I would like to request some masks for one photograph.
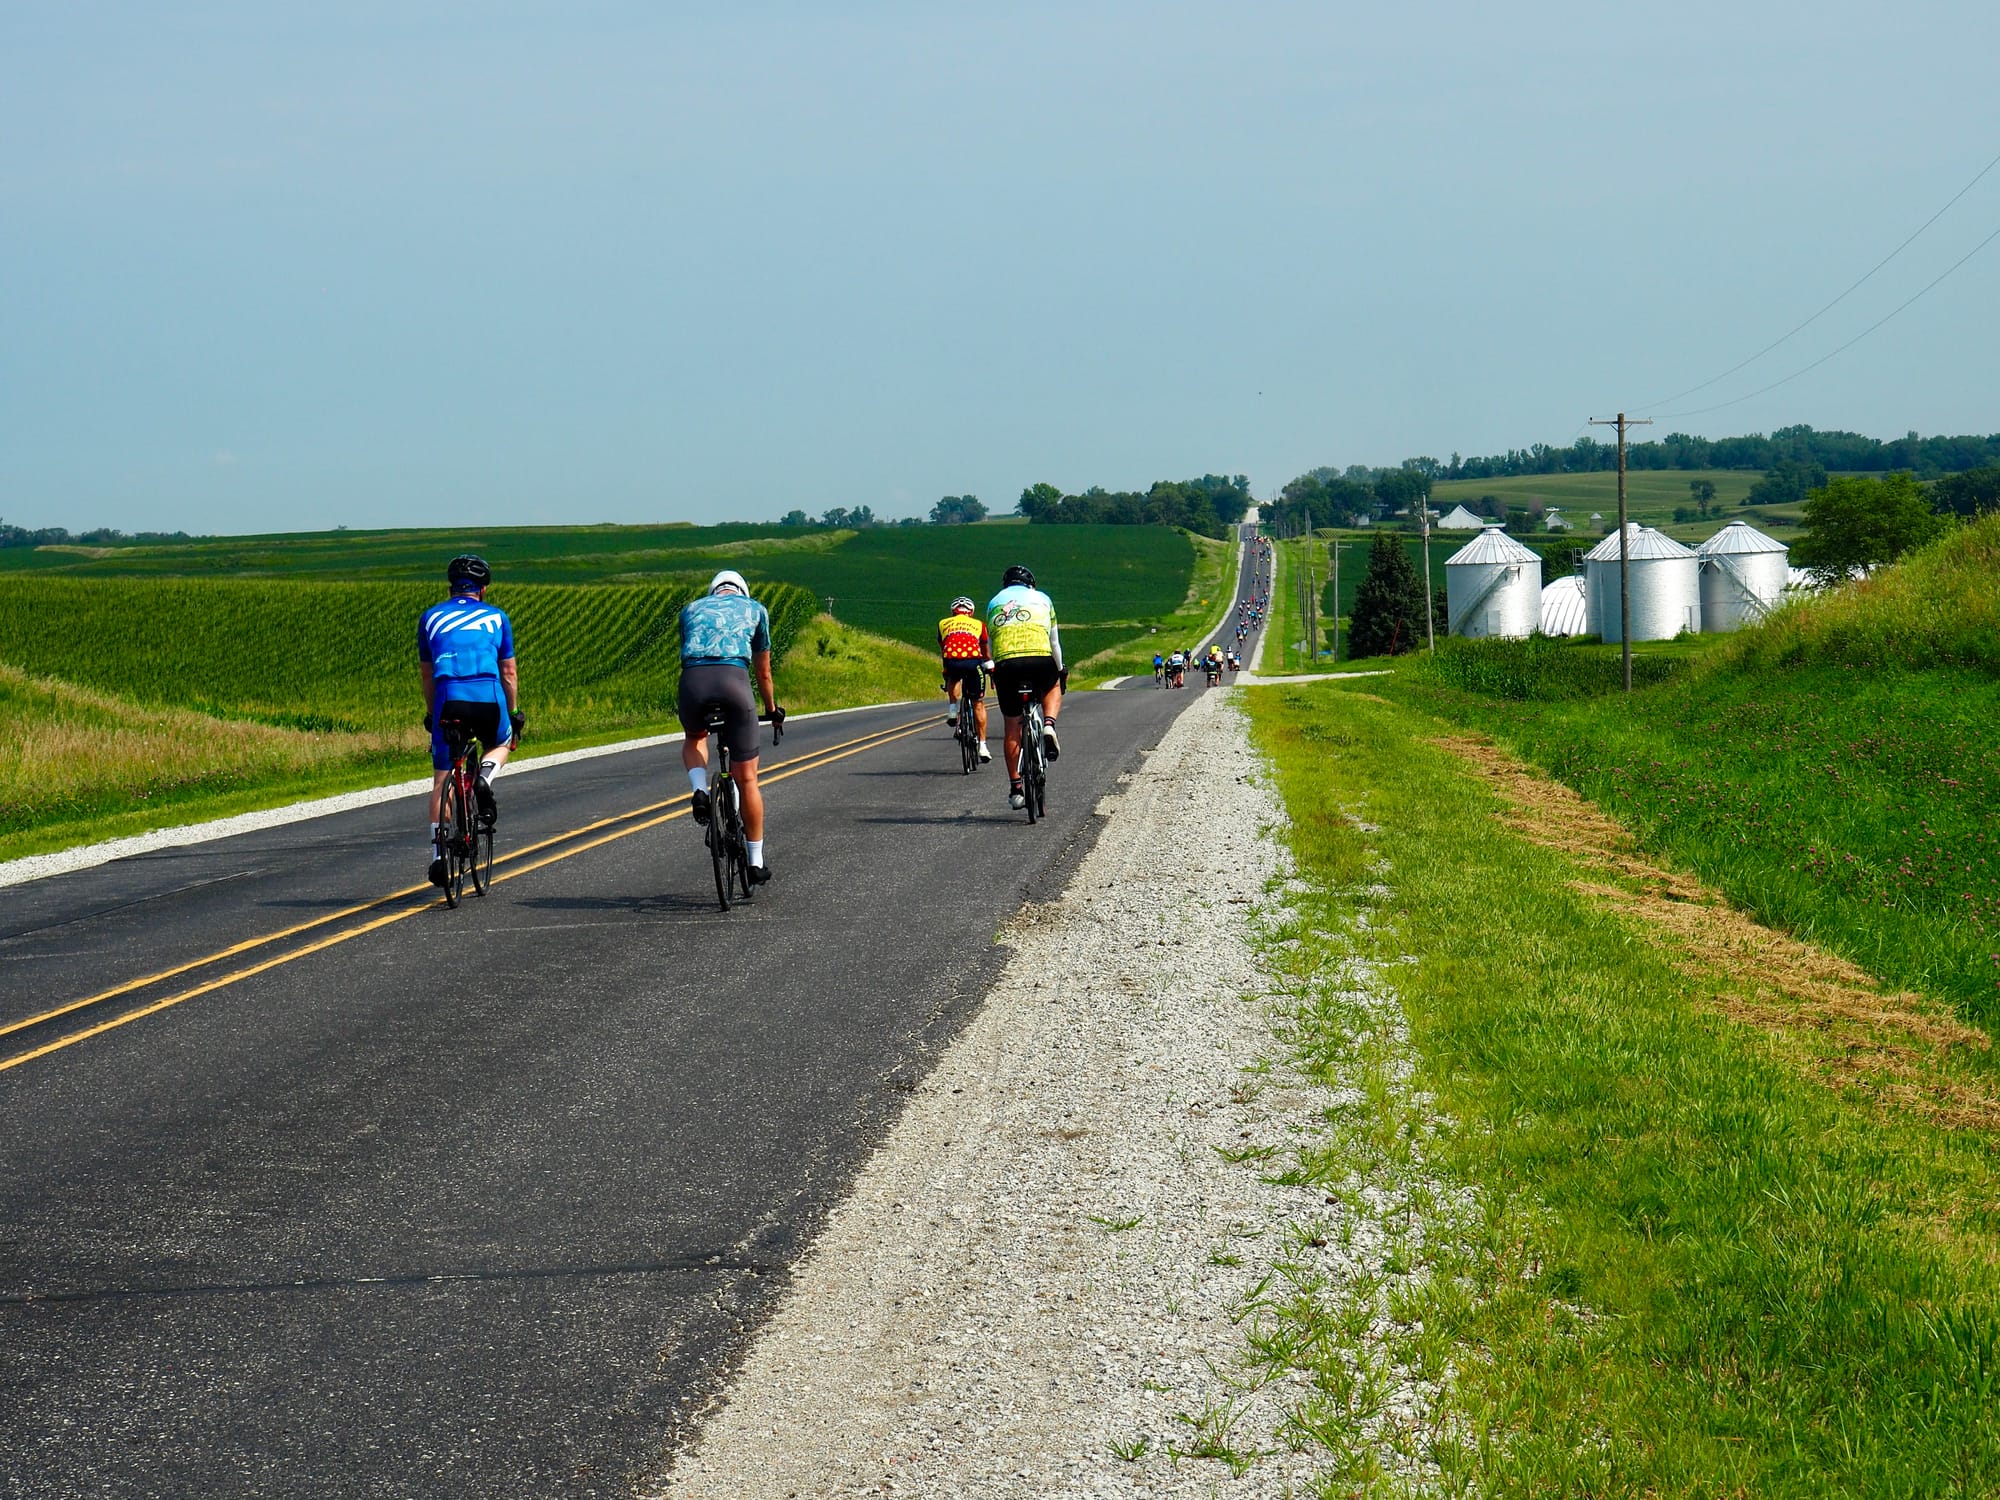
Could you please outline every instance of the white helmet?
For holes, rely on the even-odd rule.
[[[726,588],[733,588],[741,594],[748,595],[747,585],[741,574],[733,570],[724,569],[716,573],[709,583],[707,592],[712,595]]]

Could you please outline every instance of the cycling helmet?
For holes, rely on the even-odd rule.
[[[976,604],[969,596],[959,596],[953,600],[950,606],[950,612],[954,614],[973,614],[976,610]]]
[[[455,558],[448,564],[447,579],[455,591],[464,588],[483,590],[490,584],[492,574],[490,566],[481,556],[465,554]]]
[[[712,595],[726,588],[734,588],[738,593],[748,596],[747,583],[737,571],[725,569],[718,572],[710,581],[707,592]]]
[[[1017,564],[1008,567],[1003,575],[1002,587],[1021,586],[1032,588],[1035,584],[1035,577],[1032,571],[1024,565]]]

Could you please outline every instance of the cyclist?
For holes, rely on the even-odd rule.
[[[1036,588],[1033,571],[1018,563],[1006,569],[1000,590],[987,605],[986,611],[994,685],[1004,715],[1004,747],[1009,780],[1009,805],[1017,810],[1027,805],[1020,773],[1023,706],[1019,696],[1022,690],[1041,696],[1044,718],[1044,751],[1048,760],[1055,761],[1061,754],[1055,726],[1062,698],[1061,680],[1063,665],[1057,621],[1051,597]]]
[[[1153,670],[1156,687],[1163,686],[1164,672],[1164,658],[1161,653],[1155,652],[1153,659]]]
[[[946,721],[956,726],[960,714],[970,707],[978,734],[978,760],[984,764],[992,759],[987,744],[987,717],[982,666],[989,656],[986,624],[976,615],[976,604],[969,596],[960,596],[951,602],[950,613],[939,622],[938,633],[943,669],[943,685],[950,701]]]
[[[707,761],[709,708],[720,706],[725,716],[723,730],[740,798],[751,884],[763,884],[772,877],[764,856],[764,807],[756,776],[760,742],[757,713],[751,694],[752,672],[767,715],[779,717],[772,676],[770,619],[766,608],[752,599],[742,575],[726,568],[713,576],[704,595],[688,603],[679,616],[682,666],[676,708],[684,732],[683,761],[693,792],[691,810],[696,823],[707,824],[710,814]]]
[[[446,880],[440,795],[453,760],[442,725],[448,717],[464,723],[475,733],[485,752],[474,783],[478,817],[490,827],[498,818],[492,784],[518,740],[525,721],[518,708],[518,674],[511,623],[505,612],[483,601],[492,573],[484,558],[466,553],[451,560],[446,571],[452,597],[425,610],[419,620],[418,651],[425,702],[425,726],[430,732],[434,778],[428,806],[432,835],[431,883],[442,886]],[[501,733],[503,711],[507,721],[506,734]]]

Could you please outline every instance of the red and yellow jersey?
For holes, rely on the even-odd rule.
[[[943,659],[947,661],[984,661],[989,654],[985,622],[975,615],[953,614],[941,620],[938,627],[938,636]]]

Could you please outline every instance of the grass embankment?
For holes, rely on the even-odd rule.
[[[1385,1249],[1382,1276],[1395,1287],[1374,1327],[1404,1365],[1447,1384],[1448,1422],[1412,1438],[1441,1471],[1439,1492],[1532,1495],[1972,1495],[2000,1489],[2000,1164],[1989,1132],[2000,1120],[1975,1087],[1905,1087],[1907,1070],[1949,1072],[1984,1040],[1910,998],[1882,997],[1848,966],[1750,926],[1686,881],[1647,867],[1584,802],[1440,741],[1448,726],[1414,709],[1331,683],[1253,691],[1255,733],[1275,765],[1304,889],[1278,961],[1307,996],[1295,1045],[1391,1159],[1429,1128],[1385,1081],[1392,1058],[1356,1048],[1341,1007],[1356,957],[1399,994],[1420,1083],[1446,1116],[1423,1150],[1477,1194],[1452,1234],[1426,1236],[1422,1202],[1411,1202],[1408,1237]],[[1300,1435],[1325,1446],[1341,1470],[1328,1494],[1370,1492],[1379,1474],[1363,1442],[1382,1392],[1340,1355],[1367,1335],[1307,1263],[1284,1291],[1266,1296],[1260,1349],[1311,1374],[1318,1394]],[[1294,1169],[1338,1192],[1354,1165],[1307,1152]]]
[[[1175,533],[1192,545],[1193,557],[1185,594],[1176,610],[1148,618],[1125,621],[1113,631],[1074,628],[1065,621],[1062,631],[1066,660],[1071,663],[1071,688],[1082,689],[1124,676],[1151,675],[1153,654],[1167,654],[1176,644],[1187,649],[1209,633],[1232,605],[1237,586],[1241,547],[1238,540],[1219,541],[1186,533]],[[1116,645],[1102,646],[1104,634],[1114,634]]]
[[[1763,625],[1719,642],[1643,649],[1634,662],[1639,690],[1629,702],[1616,692],[1615,652],[1545,641],[1461,643],[1386,680],[1381,692],[1487,733],[1611,811],[1650,848],[1703,876],[1760,918],[1832,948],[1885,980],[1948,1000],[1980,1027],[2000,1027],[2000,751],[1991,727],[2000,720],[2000,517],[1989,518],[1862,584],[1787,608]]]
[[[943,707],[938,657],[908,644],[854,629],[822,613],[806,624],[774,674],[779,700],[788,712],[805,713],[880,702],[907,701]]]

